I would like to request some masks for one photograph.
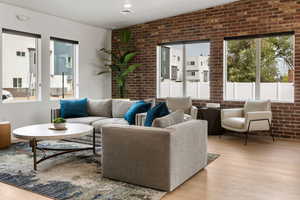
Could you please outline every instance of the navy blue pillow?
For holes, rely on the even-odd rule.
[[[167,115],[170,114],[170,113],[167,106],[165,102],[161,103],[160,103],[147,112],[147,115],[144,126],[145,126],[151,127],[152,125],[152,121],[153,123],[154,119],[162,117]]]
[[[71,100],[60,100],[61,117],[64,118],[73,118],[86,117],[88,116],[87,107],[87,98],[83,98],[85,99]]]
[[[136,114],[141,113],[147,112],[151,107],[151,103],[148,103],[144,101],[140,101],[136,103],[131,106],[125,115],[124,118],[130,125],[134,125],[135,123],[135,118]]]

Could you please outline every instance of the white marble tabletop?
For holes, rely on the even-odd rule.
[[[89,125],[73,123],[68,123],[66,124],[67,130],[50,130],[49,128],[53,126],[53,125],[49,123],[50,124],[41,124],[28,126],[20,128],[13,130],[13,134],[16,138],[29,140],[33,139],[40,140],[57,140],[69,138],[74,138],[79,137],[93,133],[93,127]]]

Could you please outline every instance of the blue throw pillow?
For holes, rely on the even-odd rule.
[[[63,118],[71,118],[86,117],[88,116],[87,107],[87,98],[83,98],[85,99],[71,100],[60,100],[61,116]]]
[[[145,122],[145,124],[143,125],[150,127],[152,126],[152,121],[153,123],[154,119],[162,117],[168,115],[170,113],[167,106],[165,102],[161,103],[160,103],[147,112],[147,116]]]
[[[135,123],[135,118],[136,114],[141,113],[147,112],[151,107],[151,103],[148,103],[144,101],[140,101],[136,103],[131,106],[125,115],[124,118],[130,125],[134,125]]]

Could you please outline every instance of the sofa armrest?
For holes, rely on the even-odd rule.
[[[208,122],[203,120],[189,120],[189,121],[171,126],[169,127],[176,130],[171,133],[171,169],[171,184],[170,189],[173,190],[185,181],[207,165],[207,139],[208,135],[207,130]]]
[[[60,108],[54,108],[56,109],[51,109],[51,121],[52,123],[54,119],[60,117],[61,117],[61,112],[60,114],[61,110]]]
[[[144,126],[145,121],[147,116],[147,113],[138,113],[137,115],[136,113],[135,120],[135,125],[140,126]]]
[[[242,108],[235,108],[231,109],[222,109],[221,112],[221,121],[228,118],[235,117],[243,117],[244,111],[244,109]]]
[[[272,122],[272,112],[270,111],[257,111],[255,112],[248,112],[245,114],[245,118],[246,122],[245,127],[251,131],[259,131],[268,130],[271,128]]]
[[[102,157],[102,172],[104,177],[110,178],[134,184],[147,186],[158,189],[168,190],[170,183],[170,160],[169,162],[170,154],[170,133],[175,130],[169,129],[153,128],[149,127],[118,125],[107,125],[102,128],[102,144],[103,148]]]
[[[194,118],[196,120],[198,116],[198,108],[196,106],[192,106],[191,109],[190,113],[193,120]]]
[[[154,188],[167,191],[171,191],[181,184],[200,170],[206,166],[207,160],[207,122],[199,120],[191,120],[166,128],[158,128],[123,125],[107,125],[102,128],[102,135],[103,151],[102,158],[103,176],[109,178]]]

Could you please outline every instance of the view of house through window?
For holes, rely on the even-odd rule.
[[[225,86],[225,100],[246,100],[251,99],[264,100],[269,99],[277,101],[294,101],[294,35],[282,35],[280,36],[263,37],[259,38],[243,39],[226,40],[226,66],[225,75],[226,79]]]
[[[189,96],[195,99],[209,99],[210,95],[209,78],[209,64],[210,42],[195,42],[193,43],[162,45],[158,47],[158,69],[159,73],[158,88],[158,98]]]
[[[71,42],[53,39],[52,38],[50,45],[51,60],[50,71],[50,79],[51,99],[74,98],[75,96],[75,83],[76,61],[76,57],[77,45],[75,42]]]
[[[14,102],[19,101],[36,100],[38,99],[39,83],[39,79],[38,72],[39,74],[38,61],[38,50],[40,42],[40,36],[36,35],[16,32],[13,31],[3,30],[2,37],[2,54],[3,62],[2,73],[3,71],[2,80],[2,99],[4,103]]]

